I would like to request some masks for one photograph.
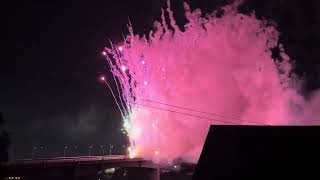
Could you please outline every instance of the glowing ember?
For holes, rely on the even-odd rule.
[[[127,67],[123,65],[122,64],[121,69],[123,72],[126,71]]]
[[[159,155],[160,152],[157,150],[155,151],[154,152],[155,155]]]
[[[278,45],[278,33],[275,28],[260,20],[256,19],[254,15],[246,15],[237,13],[235,4],[224,8],[225,12],[220,18],[212,14],[203,19],[199,10],[191,12],[187,4],[184,4],[188,21],[183,31],[176,25],[170,10],[168,12],[172,29],[165,24],[156,23],[156,30],[151,34],[149,39],[134,35],[132,29],[125,42],[126,51],[122,51],[122,46],[118,47],[121,54],[115,49],[109,49],[110,53],[108,60],[112,72],[119,81],[122,94],[120,94],[123,112],[124,128],[127,132],[131,145],[128,149],[130,157],[136,157],[138,148],[140,156],[151,159],[158,158],[165,158],[169,160],[180,157],[191,161],[196,162],[202,148],[210,124],[290,124],[309,123],[297,121],[302,117],[292,105],[303,102],[293,85],[294,78],[288,79],[288,75],[291,69],[289,58],[285,53],[283,47]],[[274,60],[271,56],[270,48],[279,48],[283,61]],[[309,112],[316,112],[317,108],[309,108]],[[309,116],[313,119],[319,116]],[[161,149],[161,153],[157,150],[153,149]]]

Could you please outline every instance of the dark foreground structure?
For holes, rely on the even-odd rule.
[[[207,180],[218,179],[222,177],[312,177],[320,178],[319,168],[320,156],[320,127],[316,126],[290,126],[211,126],[193,177],[194,180]]]
[[[152,180],[159,180],[160,176],[160,171],[150,163],[140,158],[129,158],[126,156],[118,155],[120,156],[97,156],[79,157],[59,158],[43,159],[21,160],[12,161],[3,165],[5,169],[6,173],[5,179],[41,180],[100,180],[104,179],[123,180],[131,179]]]
[[[191,180],[194,171],[195,165],[179,161],[175,162],[169,166],[160,166],[149,161],[139,158],[130,158],[124,155],[116,155],[114,156],[98,156],[76,157],[66,157],[43,159],[17,160],[2,164],[5,169],[6,174],[4,179],[25,180],[160,180]]]
[[[242,177],[246,178],[259,177],[283,177],[287,178],[298,177],[313,177],[320,178],[319,168],[318,164],[320,161],[320,126],[236,126],[222,125],[220,126],[211,126],[196,168],[193,164],[178,162],[170,167],[160,167],[140,158],[135,158],[131,159],[126,156],[101,156],[58,158],[47,159],[19,160],[9,162],[1,165],[6,169],[6,179],[47,180],[62,180],[66,179],[70,180],[131,180],[135,179],[144,180],[192,180],[204,180],[221,179],[221,177]]]

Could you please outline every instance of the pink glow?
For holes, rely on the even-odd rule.
[[[123,47],[121,46],[119,46],[118,49],[119,51],[123,51]]]
[[[106,56],[107,54],[104,50],[102,53],[103,56]]]
[[[103,76],[101,76],[100,79],[101,81],[105,81],[105,77]]]
[[[128,68],[124,65],[123,66],[122,64],[121,69],[124,73],[127,69]]]
[[[277,48],[279,33],[273,26],[266,26],[265,22],[257,19],[254,15],[245,15],[236,12],[235,4],[226,7],[224,16],[217,18],[214,14],[202,19],[200,10],[191,11],[187,4],[185,4],[186,16],[189,21],[184,32],[176,26],[170,10],[168,10],[172,30],[164,23],[155,23],[156,30],[152,32],[149,40],[134,35],[132,30],[126,41],[128,49],[122,53],[120,59],[113,48],[116,67],[111,67],[113,72],[121,82],[123,95],[131,109],[127,118],[129,122],[128,134],[136,155],[151,159],[164,158],[170,160],[180,157],[193,162],[197,161],[210,125],[215,124],[266,124],[273,125],[296,124],[307,124],[318,123],[315,119],[320,116],[312,116],[317,111],[316,104],[320,104],[320,98],[306,103],[297,92],[300,83],[294,78],[287,78],[291,68],[289,59],[281,45],[279,47],[283,61],[275,63],[271,56],[270,48]],[[215,113],[219,115],[211,115],[150,102],[141,99],[151,100],[201,111]],[[145,106],[151,106],[213,119],[212,120],[184,115]],[[127,73],[119,73],[118,68],[122,70],[124,62],[131,77],[129,78]],[[298,111],[295,106],[312,107]],[[147,64],[141,65],[141,58],[147,60]],[[309,121],[301,121],[306,117],[310,118]],[[161,149],[161,153],[157,151],[154,149]],[[130,81],[132,77],[135,82]]]

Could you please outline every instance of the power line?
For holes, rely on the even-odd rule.
[[[215,113],[210,113],[193,109],[180,106],[174,105],[169,104],[151,100],[140,98],[136,98],[145,101],[151,102],[164,105],[182,109],[191,111],[205,114],[209,115],[216,116],[227,119],[231,120],[235,120],[240,121],[263,125],[268,125],[268,124],[252,121],[235,118],[217,114]],[[235,123],[228,121],[219,120],[202,116],[195,115],[187,113],[181,112],[176,111],[162,108],[146,105],[134,102],[132,102],[126,101],[129,103],[156,109],[167,111],[169,112],[181,114],[189,116],[196,117],[209,120],[214,121],[220,122],[233,124],[237,125],[239,124]],[[111,92],[116,103],[123,117],[124,117],[123,113],[117,100],[112,90],[112,89],[106,80],[104,80],[104,81],[108,87]]]
[[[155,106],[151,106],[143,104],[132,102],[130,102],[126,101],[129,103],[134,104],[140,106],[148,107],[150,108],[162,110],[170,112],[184,115],[188,116],[195,117],[203,119],[206,119],[211,121],[215,121],[219,122],[232,124],[237,125],[239,125],[239,123],[236,123],[228,121],[220,120],[212,118],[210,118],[202,116],[195,115],[187,113],[181,112],[176,111],[168,109],[156,107]],[[260,124],[255,122],[254,124]]]
[[[215,113],[211,113],[203,111],[193,109],[180,106],[169,104],[157,101],[141,98],[136,98],[142,100],[142,101],[146,101],[150,102],[164,105],[173,107],[182,109],[191,111],[205,114],[219,117],[227,119],[232,120],[242,121],[251,123],[264,125],[268,125],[268,124],[257,122],[256,121],[244,120],[242,119],[229,116],[222,115]]]

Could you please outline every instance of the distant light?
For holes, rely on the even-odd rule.
[[[165,70],[164,66],[162,69],[163,73]]]
[[[144,60],[140,63],[145,64],[145,61]]]
[[[115,172],[115,168],[108,168],[103,171],[108,174],[113,174]]]
[[[177,168],[176,164],[175,166],[174,164],[174,168]]]
[[[159,155],[160,152],[157,150],[155,151],[154,152],[155,155]]]
[[[146,81],[144,81],[144,85],[148,85],[148,82]]]
[[[100,79],[101,81],[105,81],[105,77],[103,76],[101,76]]]
[[[123,72],[126,71],[127,67],[123,65],[122,64],[121,69]]]
[[[123,47],[121,46],[119,46],[118,49],[119,51],[123,51]]]
[[[21,179],[21,177],[17,176],[19,177],[8,177],[8,179]]]
[[[107,54],[104,50],[102,53],[103,56],[106,56]]]

